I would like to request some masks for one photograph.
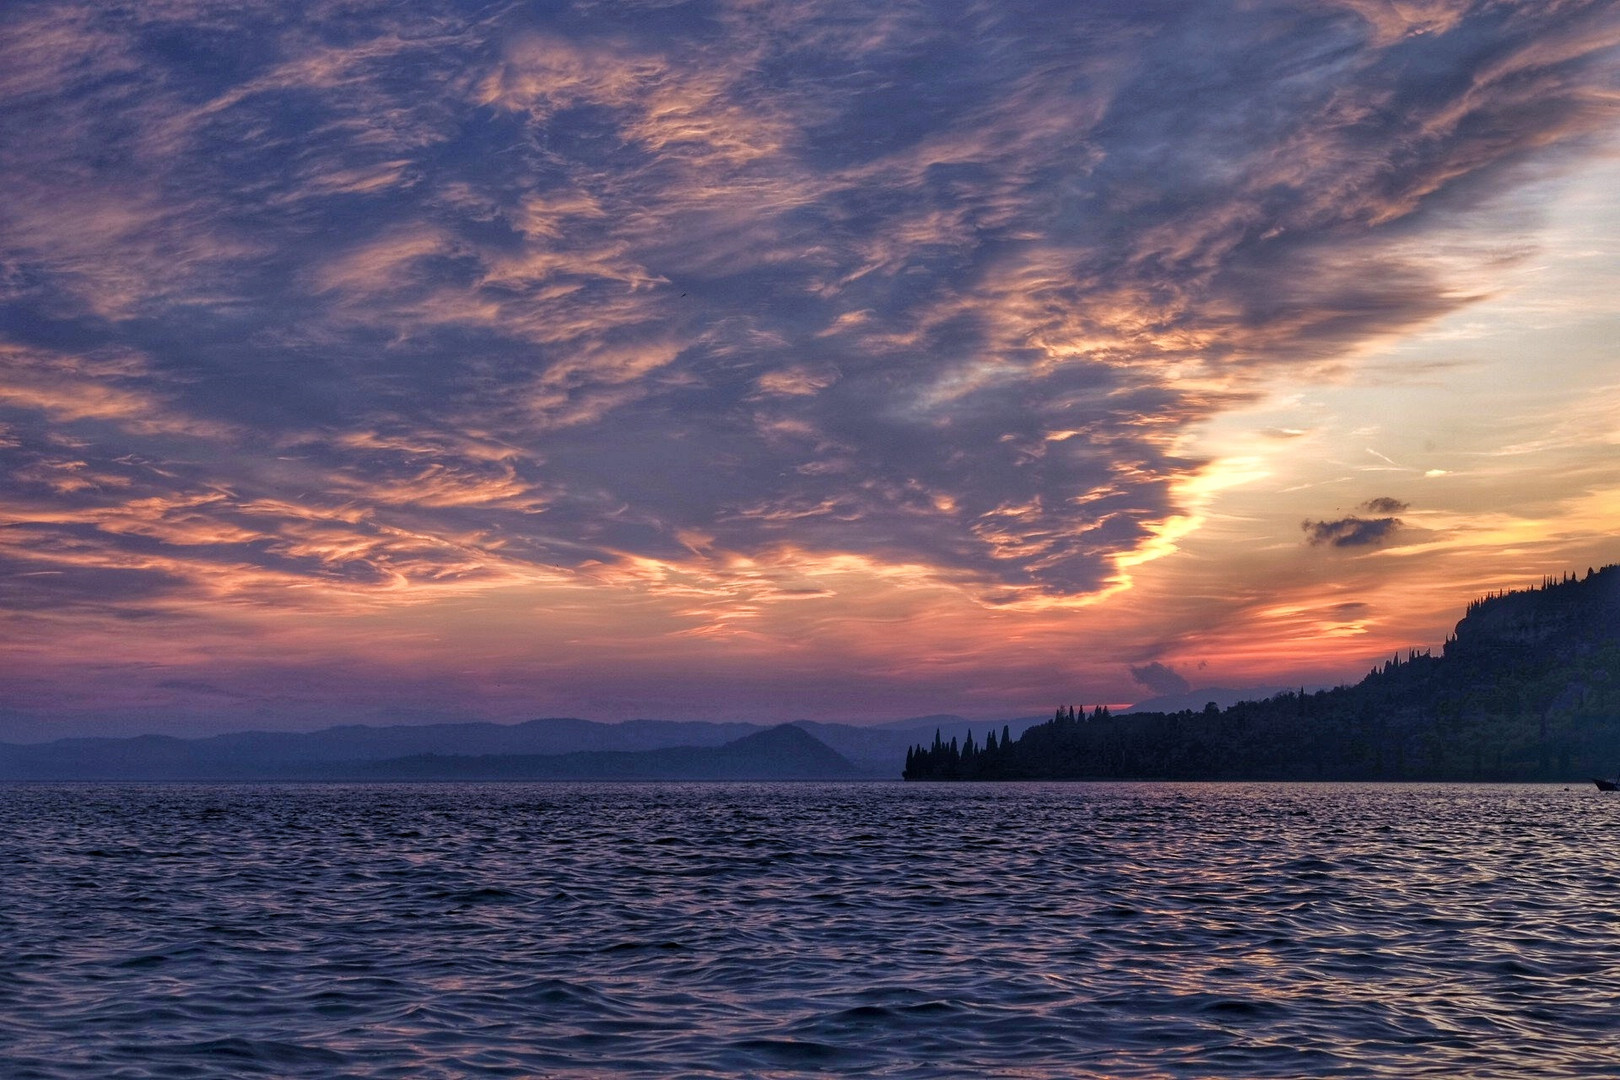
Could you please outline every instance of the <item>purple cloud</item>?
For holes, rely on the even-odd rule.
[[[859,3],[576,6],[470,15],[458,4],[421,1],[299,7],[15,5],[0,15],[0,406],[4,557],[17,607],[150,605],[178,595],[275,604],[296,586],[379,592],[420,584],[566,580],[645,559],[708,569],[789,550],[913,567],[994,601],[1092,595],[1178,511],[1177,485],[1201,468],[1179,435],[1254,396],[1272,373],[1344,362],[1348,349],[1467,303],[1422,242],[1562,157],[1587,152],[1615,87],[1610,4],[1500,5],[1015,3],[984,10]],[[1386,497],[1358,516],[1306,523],[1307,542],[1347,548],[1384,542],[1405,505]]]

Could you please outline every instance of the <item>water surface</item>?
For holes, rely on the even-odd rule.
[[[0,1071],[7,1077],[687,1077],[834,1074],[894,1077],[1547,1077],[1620,1075],[1614,1030],[1620,1019],[1620,798],[1573,786],[1132,784],[918,785],[868,784],[0,786]]]

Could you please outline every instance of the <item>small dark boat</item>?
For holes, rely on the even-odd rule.
[[[1620,790],[1620,779],[1612,780],[1597,778],[1593,778],[1593,782],[1599,791],[1610,792]]]

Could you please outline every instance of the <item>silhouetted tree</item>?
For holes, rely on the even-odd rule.
[[[1307,693],[1305,688],[1221,709],[1212,702],[1200,712],[1134,713],[1115,718],[1104,705],[1085,713],[1067,705],[1014,740],[1008,724],[980,748],[969,735],[965,747],[940,742],[908,752],[906,776],[912,779],[1138,777],[1295,779],[1563,779],[1610,774],[1620,756],[1620,566],[1548,578],[1540,589],[1495,592],[1472,602],[1440,655],[1414,648],[1381,661],[1358,685]]]

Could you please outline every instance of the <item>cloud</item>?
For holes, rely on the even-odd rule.
[[[1370,518],[1349,516],[1338,520],[1304,521],[1302,525],[1308,543],[1313,546],[1327,545],[1338,548],[1377,546],[1385,542],[1402,523],[1397,517]]]
[[[1405,523],[1396,515],[1409,509],[1409,503],[1387,496],[1379,496],[1367,499],[1355,508],[1377,517],[1353,515],[1331,520],[1305,520],[1301,526],[1306,535],[1306,542],[1312,546],[1329,546],[1337,548],[1370,547],[1382,545]]]
[[[1144,666],[1131,666],[1130,672],[1134,680],[1161,696],[1183,694],[1191,691],[1191,686],[1186,679],[1169,667],[1155,660]]]
[[[1612,122],[1615,27],[1611,4],[1221,3],[1074,6],[1047,0],[949,12],[936,5],[840,1],[492,8],[476,21],[451,2],[206,6],[176,0],[124,10],[73,1],[17,9],[0,44],[0,326],[0,490],[10,525],[0,546],[22,568],[25,607],[43,611],[54,587],[75,604],[285,603],[290,589],[401,604],[416,595],[541,582],[610,582],[614,598],[677,593],[699,577],[741,611],[821,593],[814,582],[766,588],[748,574],[791,558],[950,587],[985,605],[1083,602],[1118,584],[1121,564],[1165,551],[1207,462],[1187,434],[1288,379],[1340,376],[1367,346],[1466,306],[1484,288],[1470,267],[1497,263],[1519,219],[1493,220],[1503,195],[1581,155]],[[1305,523],[1308,543],[1348,548],[1385,542],[1406,506],[1382,496],[1351,517]]]

